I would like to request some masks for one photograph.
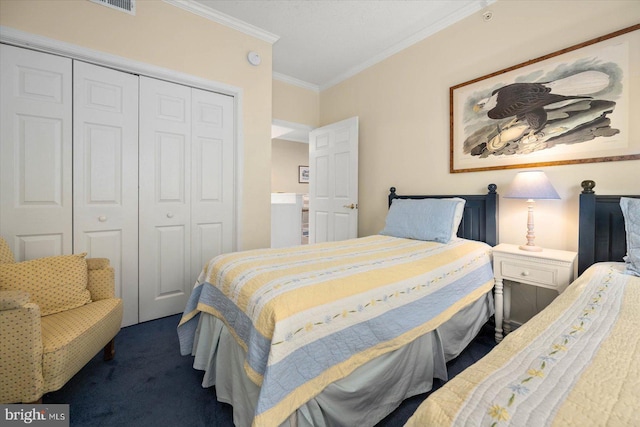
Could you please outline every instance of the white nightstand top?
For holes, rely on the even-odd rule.
[[[522,256],[530,258],[535,258],[552,260],[569,262],[573,262],[577,255],[577,252],[549,249],[544,248],[541,252],[528,251],[519,249],[519,245],[501,243],[493,248],[493,252]]]

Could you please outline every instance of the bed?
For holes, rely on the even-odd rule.
[[[217,399],[233,406],[234,425],[239,426],[273,426],[374,425],[395,409],[406,398],[430,391],[434,378],[447,379],[446,363],[461,352],[494,313],[491,248],[497,241],[497,219],[498,197],[495,185],[491,184],[484,195],[447,196],[399,195],[393,186],[388,196],[389,210],[384,230],[378,235],[349,240],[286,248],[253,250],[221,255],[209,261],[197,281],[178,328],[182,355],[194,356],[194,368],[205,371],[202,387],[215,386]]]
[[[407,422],[406,426],[501,426],[505,425],[524,426],[566,425],[579,426],[640,426],[640,400],[638,393],[640,382],[640,277],[640,196],[599,196],[594,193],[594,181],[583,181],[580,197],[579,277],[544,310],[508,336],[485,357],[458,375],[426,399]]]

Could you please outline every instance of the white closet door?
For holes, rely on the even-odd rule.
[[[192,286],[190,268],[191,228],[190,224],[191,180],[190,170],[191,154],[191,88],[146,77],[140,77],[140,113],[139,168],[140,191],[139,198],[139,317],[141,322],[183,311]]]
[[[138,323],[138,76],[81,62],[74,61],[74,214],[74,252],[87,252],[89,257],[108,258],[115,270],[116,295],[124,300],[123,326]]]
[[[8,241],[18,261],[72,252],[72,60],[5,45],[0,45],[0,234]]]
[[[191,253],[191,285],[195,282],[203,267],[210,259],[222,253],[229,252],[235,249],[234,197],[235,193],[234,178],[235,153],[234,134],[233,97],[192,88],[192,127],[193,131],[191,156],[192,180],[191,218],[192,222]]]

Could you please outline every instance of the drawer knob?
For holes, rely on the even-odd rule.
[[[529,276],[530,272],[529,274],[529,271],[526,270],[521,273],[521,275],[527,277],[525,276]]]

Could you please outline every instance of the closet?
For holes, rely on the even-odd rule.
[[[123,324],[127,325],[181,312],[202,267],[212,256],[235,249],[235,146],[233,97],[180,84],[133,74],[72,59],[2,44],[1,51],[0,110],[0,234],[9,242],[18,260],[68,253],[87,252],[89,257],[108,257],[116,271],[116,293],[124,300],[125,314]]]

